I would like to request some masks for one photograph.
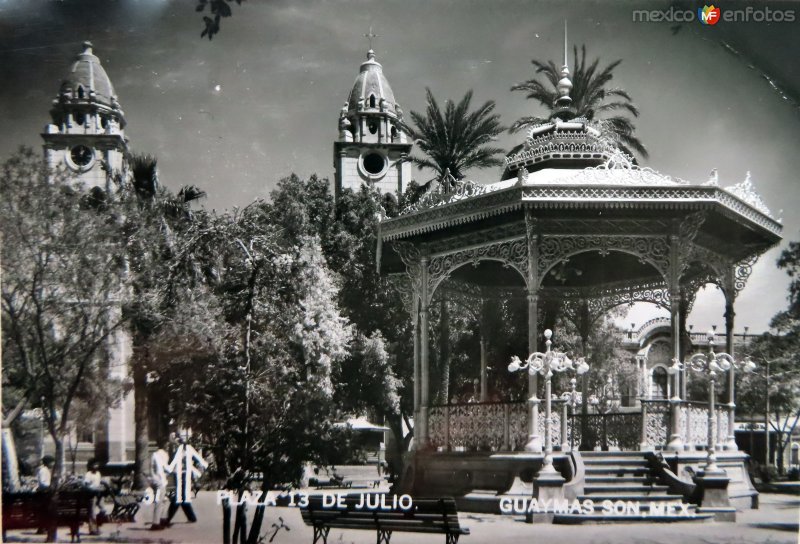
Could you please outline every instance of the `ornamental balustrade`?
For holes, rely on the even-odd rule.
[[[681,401],[681,408],[679,421],[682,426],[681,435],[684,445],[690,449],[697,448],[706,448],[708,444],[708,429],[709,419],[707,402],[693,401]],[[728,432],[728,416],[730,408],[724,405],[715,408],[715,417],[717,421],[717,443],[722,444],[727,440]]]
[[[552,443],[555,450],[563,450],[562,445],[573,448],[633,451],[644,449],[661,449],[668,443],[672,430],[670,426],[670,400],[641,400],[641,411],[621,411],[580,413],[580,408],[574,411],[566,400],[553,400],[552,428]],[[436,405],[429,408],[429,445],[437,451],[523,451],[528,438],[528,413],[526,401]],[[679,433],[687,449],[705,449],[708,444],[708,403],[695,401],[679,401]],[[723,443],[728,434],[729,406],[722,406],[715,410],[718,443]],[[539,435],[544,437],[545,417],[539,415]]]

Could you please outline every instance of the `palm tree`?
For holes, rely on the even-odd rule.
[[[503,161],[495,155],[504,153],[502,149],[488,145],[507,128],[500,125],[500,115],[492,113],[495,107],[495,101],[488,101],[474,111],[469,112],[473,91],[468,91],[458,104],[448,99],[443,112],[429,89],[426,89],[427,105],[425,115],[412,110],[410,114],[415,126],[411,127],[404,123],[402,128],[411,135],[424,157],[410,156],[409,161],[417,165],[420,169],[425,168],[435,171],[438,179],[442,179],[448,173],[458,180],[464,177],[466,170],[473,168],[483,168],[502,165]]]
[[[147,377],[156,356],[152,342],[168,313],[177,303],[174,295],[176,263],[174,257],[175,225],[192,220],[190,204],[204,197],[206,193],[192,185],[183,187],[176,195],[159,186],[156,157],[148,155],[133,155],[127,158],[131,179],[123,198],[129,197],[127,212],[127,256],[132,297],[122,311],[131,327],[133,353],[131,360],[134,396],[135,484],[137,488],[146,487],[145,471],[148,466],[148,424]]]
[[[574,72],[571,79],[573,85],[570,95],[576,117],[583,117],[590,121],[596,121],[603,134],[614,141],[621,150],[632,156],[637,153],[644,158],[648,157],[648,153],[642,142],[634,135],[635,127],[631,118],[624,114],[639,117],[639,110],[633,103],[631,96],[621,88],[610,87],[614,70],[622,61],[617,60],[601,69],[599,65],[599,58],[587,65],[586,56],[586,46],[582,45],[579,56],[577,47],[574,47]],[[553,112],[556,108],[555,103],[559,95],[557,88],[558,82],[562,78],[561,71],[553,61],[544,62],[534,59],[532,63],[536,69],[536,77],[512,86],[511,91],[522,91],[527,93],[526,98],[535,100]],[[514,133],[534,125],[545,123],[548,119],[535,116],[528,116],[518,119],[508,131]],[[544,77],[544,81],[538,78],[541,73]]]

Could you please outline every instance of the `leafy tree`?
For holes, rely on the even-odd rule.
[[[48,171],[33,150],[25,149],[3,164],[0,176],[0,228],[3,236],[2,335],[4,403],[11,399],[15,406],[4,404],[4,423],[8,423],[26,405],[42,408],[44,423],[55,445],[56,459],[52,486],[57,486],[63,472],[65,435],[79,405],[87,405],[96,411],[107,409],[117,398],[113,385],[108,383],[108,362],[104,360],[106,345],[123,322],[117,305],[121,290],[122,259],[115,247],[118,225],[104,212],[106,195],[99,189],[89,191],[63,173]]]
[[[740,413],[763,414],[769,405],[768,423],[777,436],[776,454],[779,472],[783,473],[785,469],[784,451],[791,440],[791,436],[800,420],[800,328],[800,243],[792,242],[782,253],[777,264],[791,277],[788,300],[788,308],[774,316],[771,325],[777,334],[766,333],[746,347],[745,353],[751,356],[758,367],[754,373],[748,374],[739,373],[735,402]]]
[[[571,77],[573,86],[570,95],[576,117],[584,117],[588,120],[597,122],[602,133],[613,141],[623,151],[634,157],[637,152],[641,157],[648,158],[648,153],[645,146],[635,135],[635,126],[628,114],[634,117],[639,117],[639,111],[626,91],[617,87],[610,87],[614,71],[622,60],[617,60],[600,69],[599,58],[588,64],[586,58],[586,48],[584,44],[578,54],[578,48],[574,46],[573,57],[574,72]],[[552,61],[544,62],[533,58],[536,77],[511,86],[511,91],[521,91],[527,93],[526,98],[536,101],[551,113],[555,111],[558,94],[558,83],[561,78],[561,69]],[[547,122],[547,118],[536,116],[526,116],[515,121],[509,130],[512,134],[535,125]]]
[[[327,463],[336,460],[337,446],[344,443],[334,425],[333,399],[339,364],[348,356],[352,330],[337,305],[338,277],[330,271],[321,249],[319,239],[302,226],[301,216],[291,215],[301,223],[292,238],[272,220],[273,206],[257,201],[243,209],[208,218],[208,223],[194,222],[184,244],[198,239],[210,249],[202,252],[219,275],[213,291],[221,321],[216,328],[215,352],[187,359],[183,365],[172,365],[162,377],[173,399],[176,420],[201,432],[199,437],[209,445],[221,474],[235,479],[229,484],[243,490],[247,479],[241,476],[260,472],[264,490],[281,483],[298,483],[305,462]],[[257,541],[265,510],[259,507],[248,531],[244,505],[235,510],[234,540],[244,534],[249,542]],[[230,517],[230,507],[225,507],[225,516]]]
[[[383,197],[365,187],[356,192],[344,190],[336,201],[330,191],[328,181],[314,176],[307,181],[291,176],[280,181],[267,209],[279,235],[288,244],[297,244],[301,236],[315,236],[319,238],[326,260],[339,278],[338,302],[342,313],[354,325],[356,338],[351,357],[343,360],[339,384],[347,384],[345,389],[353,388],[372,392],[363,402],[348,395],[337,395],[340,410],[359,412],[369,408],[375,416],[383,416],[396,438],[398,457],[410,443],[411,435],[403,436],[403,419],[407,422],[413,409],[411,375],[412,348],[410,321],[399,294],[377,270],[377,235],[380,216],[395,215],[408,199],[413,197],[416,186],[410,187],[405,195]],[[374,339],[376,334],[381,338],[394,376],[402,378],[396,389],[401,401],[398,410],[388,410],[383,399],[391,393],[385,389],[387,384],[381,375],[356,371],[364,357],[361,337]]]
[[[495,101],[488,101],[473,111],[470,111],[472,96],[471,90],[457,103],[447,99],[443,112],[430,89],[426,89],[427,106],[425,114],[414,111],[409,112],[414,126],[404,124],[403,129],[413,136],[416,146],[424,156],[413,156],[408,159],[420,168],[426,168],[434,171],[438,179],[443,179],[447,172],[458,180],[464,178],[466,171],[472,168],[483,168],[502,165],[504,161],[498,155],[503,153],[502,149],[490,145],[505,128],[500,123],[500,115],[493,112],[495,108]]]

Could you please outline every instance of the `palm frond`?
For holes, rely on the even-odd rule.
[[[493,101],[488,101],[472,110],[471,105],[473,94],[470,89],[458,103],[447,99],[442,110],[430,89],[426,89],[426,110],[424,115],[414,110],[409,114],[414,126],[402,125],[414,139],[417,147],[424,155],[423,157],[412,156],[408,160],[419,168],[433,170],[440,178],[447,171],[457,179],[462,179],[469,168],[482,168],[502,164],[502,160],[494,156],[503,153],[501,149],[489,146],[499,134],[507,129],[500,124],[500,116],[494,112],[496,106]]]

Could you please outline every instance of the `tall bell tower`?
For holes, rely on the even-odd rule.
[[[383,193],[402,193],[410,180],[411,164],[405,161],[413,147],[408,136],[402,129],[400,123],[403,119],[403,113],[383,72],[381,64],[377,62],[375,52],[371,48],[367,53],[367,60],[361,64],[360,70],[347,100],[339,114],[339,137],[334,143],[335,188],[337,197],[346,187],[356,191],[363,185],[377,188]]]
[[[98,187],[110,192],[115,191],[114,174],[119,171],[124,175],[125,155],[128,149],[128,141],[124,133],[126,121],[113,87],[97,56],[93,54],[91,42],[84,42],[82,52],[77,56],[62,83],[50,111],[52,122],[46,126],[42,135],[45,159],[50,169],[67,169],[71,179],[79,180],[88,187]],[[126,462],[132,458],[134,450],[134,396],[132,391],[123,395],[117,404],[91,421],[78,421],[79,440],[84,441],[88,435],[94,447],[94,456],[101,462]],[[120,328],[112,333],[105,343],[101,362],[110,381],[119,384],[128,378],[132,347],[130,335],[127,329]],[[83,449],[91,444],[79,444]]]
[[[48,165],[53,168],[65,167],[87,186],[112,190],[112,172],[121,170],[128,142],[124,134],[126,121],[112,85],[98,57],[94,55],[91,42],[84,42],[82,51],[76,58],[61,85],[50,112],[52,123],[47,125],[43,134],[45,155]]]

